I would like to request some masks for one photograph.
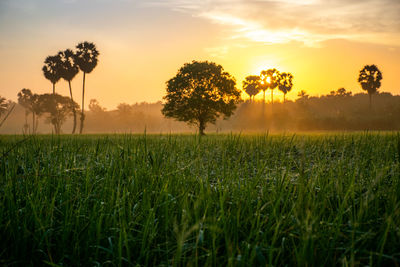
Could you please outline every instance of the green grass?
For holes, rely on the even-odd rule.
[[[311,265],[400,265],[400,137],[398,133],[358,133],[352,134],[301,135],[212,135],[201,138],[190,135],[104,135],[82,136],[0,136],[0,265],[121,266],[154,265],[171,266],[254,266],[277,265],[300,266]]]

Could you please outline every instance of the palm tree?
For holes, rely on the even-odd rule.
[[[369,95],[369,99],[370,107],[371,109],[372,101],[372,94],[375,94],[380,86],[381,86],[382,74],[381,72],[376,65],[366,65],[360,72],[359,76],[358,81],[361,85],[362,89],[367,91]]]
[[[293,86],[293,81],[292,83],[293,75],[290,73],[281,73],[278,78],[278,88],[284,95],[284,101],[282,102],[285,102],[285,97],[288,92],[290,92]]]
[[[249,96],[251,101],[252,96],[254,102],[254,97],[259,93],[261,89],[260,84],[261,86],[261,81],[260,76],[254,75],[249,75],[251,76],[247,76],[243,82],[243,89]]]
[[[61,78],[60,73],[61,61],[60,57],[58,55],[54,56],[49,56],[45,59],[44,64],[45,64],[42,69],[44,75],[46,79],[50,80],[53,85],[53,94],[55,94],[55,85],[59,80]]]
[[[265,101],[265,91],[268,89],[272,90],[271,91],[271,104],[273,104],[273,91],[278,85],[278,81],[279,71],[274,68],[275,69],[270,69],[261,71],[260,77],[262,81],[262,88],[264,92],[264,103]]]
[[[64,50],[66,51],[60,51],[58,54],[61,60],[61,67],[60,74],[63,79],[68,82],[69,86],[70,96],[72,102],[74,102],[73,97],[71,85],[71,82],[76,75],[77,75],[79,71],[79,67],[76,65],[74,60],[75,56],[72,50],[68,49]],[[76,129],[77,120],[76,109],[73,109],[73,127],[72,134],[74,134]]]
[[[99,54],[94,43],[88,42],[86,41],[82,43],[79,43],[76,47],[77,50],[75,54],[75,62],[83,73],[83,78],[82,101],[82,108],[80,122],[81,120],[80,127],[80,135],[83,130],[85,115],[84,114],[84,105],[85,83],[85,77],[86,73],[91,73],[96,66],[98,62],[98,58]]]

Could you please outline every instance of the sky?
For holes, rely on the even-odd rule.
[[[294,85],[287,98],[296,99],[299,91],[304,90],[309,94],[319,96],[342,87],[355,93],[362,91],[356,79],[364,65],[376,64],[383,74],[382,87],[378,90],[400,95],[400,0],[394,0],[168,0],[0,0],[0,95],[16,101],[18,92],[23,88],[28,88],[37,93],[52,93],[52,84],[45,79],[41,70],[46,57],[68,48],[73,49],[79,42],[86,41],[94,42],[100,53],[98,66],[86,78],[86,104],[92,99],[96,99],[106,108],[113,109],[120,103],[152,102],[161,101],[165,93],[166,81],[172,78],[183,64],[196,60],[209,60],[221,65],[237,80],[237,87],[241,90],[243,79],[249,75],[258,75],[262,69],[277,68],[280,72],[292,72]],[[82,72],[71,82],[75,100],[80,104],[82,85]],[[69,95],[67,82],[60,80],[56,86],[56,91],[63,95]],[[274,100],[283,98],[278,90],[274,90]],[[262,100],[262,93],[257,96]]]

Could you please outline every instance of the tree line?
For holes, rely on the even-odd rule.
[[[278,88],[284,95],[283,102],[286,103],[286,94],[292,90],[294,75],[288,72],[281,72],[274,68],[261,71],[259,75],[248,75],[242,83],[242,91],[237,89],[235,78],[224,70],[222,66],[213,62],[203,61],[194,61],[185,64],[179,69],[177,74],[167,82],[166,93],[161,111],[164,116],[198,127],[199,134],[203,135],[207,124],[215,124],[218,118],[227,119],[233,115],[239,103],[243,101],[241,97],[241,92],[248,94],[251,103],[255,103],[255,96],[263,91],[263,103],[266,104],[265,95],[267,90],[271,90],[271,104],[274,104],[273,95],[274,89]],[[77,45],[75,51],[67,49],[45,59],[42,70],[44,75],[52,84],[52,93],[39,95],[34,93],[29,89],[22,89],[18,94],[18,103],[25,108],[25,119],[24,132],[29,132],[28,115],[32,113],[32,128],[30,132],[37,133],[38,118],[44,114],[48,114],[46,120],[53,125],[55,133],[60,133],[62,124],[66,121],[68,116],[73,116],[72,135],[77,129],[77,115],[80,115],[80,126],[79,133],[83,132],[85,117],[84,103],[85,95],[85,78],[87,73],[91,73],[97,65],[99,53],[94,43],[84,42]],[[362,89],[368,92],[370,109],[372,104],[372,96],[381,87],[382,74],[376,65],[366,65],[359,73],[358,80]],[[74,100],[71,82],[79,72],[83,71],[82,98],[81,108]],[[62,96],[56,93],[56,85],[60,78],[68,82],[70,97]],[[334,95],[350,94],[342,87],[336,92],[330,92]],[[298,95],[300,99],[308,98],[307,92],[301,90]]]
[[[217,118],[221,116],[225,119],[229,118],[234,112],[238,103],[242,102],[240,90],[236,88],[236,82],[233,76],[224,70],[222,66],[212,62],[205,61],[201,62],[197,61],[191,63],[187,63],[179,69],[175,77],[167,81],[166,96],[164,97],[165,103],[162,110],[163,115],[198,127],[199,134],[204,136],[204,131],[208,123],[214,124]],[[247,76],[243,82],[243,91],[249,95],[250,101],[254,101],[254,97],[261,91],[263,91],[263,103],[265,103],[265,94],[268,89],[271,91],[271,104],[273,104],[273,90],[277,88],[284,93],[284,101],[285,103],[287,93],[290,92],[293,86],[293,75],[290,73],[280,73],[276,68],[261,71],[260,75],[253,75]],[[376,93],[381,84],[382,74],[376,65],[366,65],[359,73],[358,81],[363,89],[368,92],[371,106],[372,95]],[[299,97],[305,97],[306,93],[301,91]]]

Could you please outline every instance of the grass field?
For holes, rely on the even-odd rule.
[[[311,265],[400,265],[400,135],[396,133],[356,133],[350,134],[298,135],[211,135],[200,138],[192,135],[106,135],[80,136],[0,136],[0,265],[37,266],[47,264],[55,266],[150,266],[155,265],[170,266],[254,266],[277,265],[300,266]]]

